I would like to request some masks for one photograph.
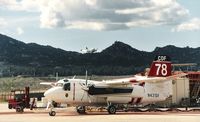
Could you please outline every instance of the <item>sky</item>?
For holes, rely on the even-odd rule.
[[[145,51],[153,51],[157,47],[162,47],[168,45],[174,45],[180,47],[184,47],[188,46],[193,48],[200,47],[200,0],[0,0],[0,33],[11,37],[26,43],[37,43],[41,45],[48,45],[70,51],[76,51],[80,52],[80,50],[86,47],[91,48],[96,48],[100,51],[113,44],[116,40],[121,41],[137,49]]]

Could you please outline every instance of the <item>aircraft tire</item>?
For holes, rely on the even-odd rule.
[[[50,111],[49,114],[49,116],[55,116],[56,114],[56,112],[54,111]]]
[[[77,106],[76,109],[79,114],[85,114],[86,113],[85,110],[85,106]]]
[[[23,113],[24,111],[23,107],[17,107],[16,110],[17,113]]]
[[[12,109],[13,108],[11,104],[9,104],[8,107],[10,109]]]
[[[115,114],[116,112],[116,107],[114,105],[110,105],[109,107],[108,105],[108,113],[111,114]]]

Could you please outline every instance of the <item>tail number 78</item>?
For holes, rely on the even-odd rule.
[[[168,72],[167,71],[167,64],[155,64],[155,65],[157,68],[156,75],[159,75],[160,72],[162,76],[166,76]]]

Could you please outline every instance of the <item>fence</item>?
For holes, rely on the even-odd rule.
[[[0,93],[0,102],[4,102],[9,100],[7,99],[11,99],[9,98],[13,95],[10,93]]]
[[[15,96],[14,95],[13,93],[3,92],[1,93],[0,94],[0,102],[5,102],[9,100],[9,99],[13,99],[14,97],[20,97],[23,96],[23,93],[21,93],[15,94]],[[40,91],[38,92],[31,92],[30,94],[30,98],[37,98],[38,100],[39,102],[43,96],[44,97],[43,93],[44,95],[44,92]]]

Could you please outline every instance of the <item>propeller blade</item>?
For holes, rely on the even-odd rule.
[[[72,79],[75,79],[76,75],[74,75]]]
[[[91,99],[89,93],[88,96],[89,103],[91,103]]]
[[[81,99],[81,101],[82,101],[85,95],[85,90]]]
[[[88,87],[84,86],[81,88],[85,91],[88,91],[90,89]]]
[[[89,102],[90,103],[91,103],[91,99],[90,96],[87,91],[84,91],[83,95],[81,99],[81,101],[82,101],[85,95],[86,94],[87,94],[87,98]]]
[[[89,88],[88,83],[88,73],[86,69],[85,83],[86,84],[82,83],[78,83],[82,86],[82,90],[84,90],[84,92],[82,96],[81,101],[82,101],[85,95],[86,94],[87,94],[87,98],[89,102],[90,103],[91,103],[91,99],[89,94],[88,93]]]

